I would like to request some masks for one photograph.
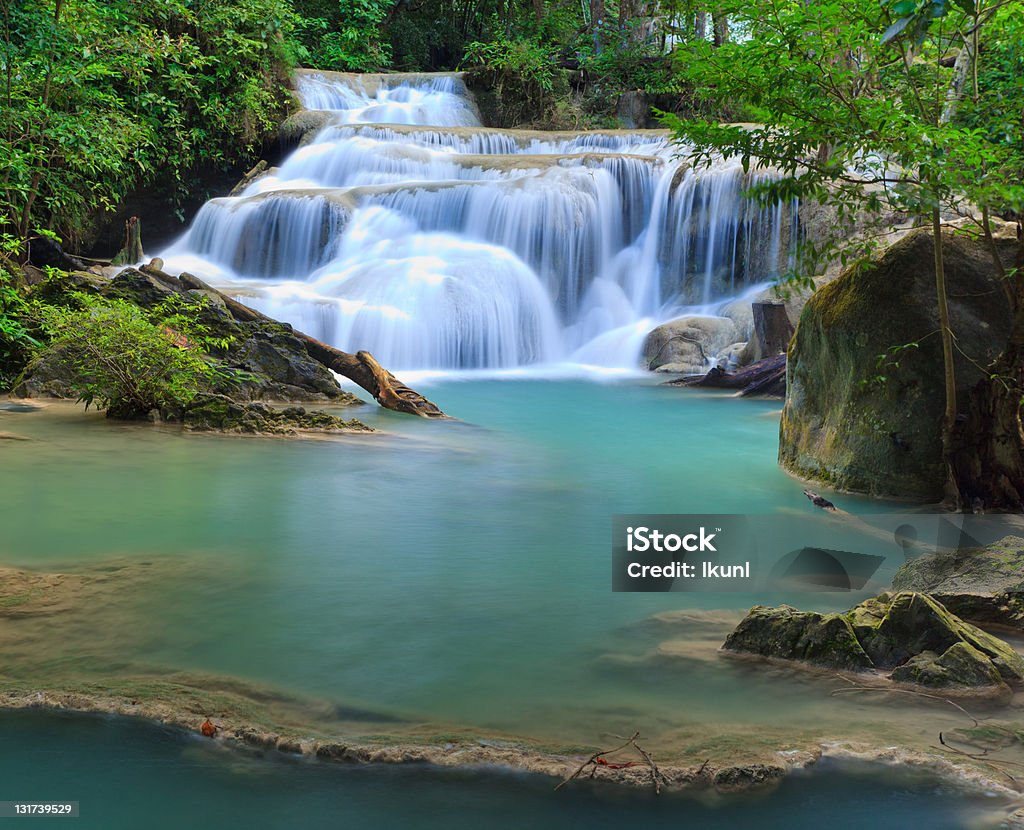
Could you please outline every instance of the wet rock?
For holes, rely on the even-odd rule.
[[[279,138],[284,146],[302,146],[310,142],[321,129],[334,120],[334,115],[328,111],[300,110],[286,119],[279,127]]]
[[[985,547],[932,553],[906,563],[894,574],[893,587],[897,590],[918,591],[930,593],[947,608],[962,618],[983,623],[992,623],[1024,628],[1024,537],[1008,536]]]
[[[697,374],[704,374],[715,357],[736,340],[736,329],[732,321],[726,318],[702,316],[683,316],[657,327],[648,334],[643,351],[645,365],[651,370]]]
[[[356,420],[345,420],[321,411],[308,411],[302,407],[290,407],[278,410],[262,402],[239,402],[223,395],[206,394],[198,396],[183,412],[172,412],[164,413],[165,420],[182,422],[191,431],[213,431],[244,434],[293,435],[301,431],[334,432],[368,432],[373,430]]]
[[[751,765],[732,767],[720,770],[714,776],[714,786],[721,790],[730,790],[747,789],[753,786],[761,786],[779,781],[786,775],[786,770],[779,766],[759,764],[751,764]]]
[[[945,475],[941,444],[941,424],[944,401],[941,342],[934,334],[937,324],[932,241],[928,230],[912,232],[865,266],[850,269],[815,293],[803,310],[789,352],[787,399],[780,426],[780,461],[789,471],[846,490],[927,500],[941,499]],[[981,378],[983,369],[1001,350],[1010,330],[1010,312],[984,243],[950,233],[943,238],[952,328],[958,340],[956,372],[961,407],[966,406],[967,391]],[[1004,239],[1006,261],[1012,261],[1015,239]],[[895,453],[892,435],[900,436],[906,449]]]
[[[947,649],[941,656],[929,650],[910,658],[907,662],[892,671],[891,680],[936,688],[955,686],[982,687],[998,685],[1003,682],[999,672],[987,656],[967,643],[959,642]]]
[[[788,606],[773,607],[755,606],[722,646],[727,650],[801,661],[814,665],[845,670],[893,670],[892,679],[924,685],[962,687],[997,686],[1005,682],[1024,679],[1024,659],[1006,643],[955,616],[933,598],[921,593],[903,592],[892,595],[886,594],[867,600],[844,614],[825,614],[802,612]]]

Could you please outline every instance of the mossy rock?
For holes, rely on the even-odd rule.
[[[858,632],[860,641],[876,668],[891,669],[906,663],[909,659],[926,651],[942,654],[956,643],[965,643],[985,654],[1005,680],[1016,680],[1024,678],[1024,659],[1002,640],[964,621],[952,613],[936,600],[928,595],[914,592],[902,592],[892,595],[886,613],[875,626]]]
[[[372,432],[371,428],[356,420],[345,420],[321,411],[308,411],[302,407],[291,407],[276,409],[260,402],[241,403],[225,396],[204,394],[196,398],[182,412],[164,413],[165,419],[182,422],[187,429],[198,431],[213,431],[242,434],[295,435],[302,431],[313,432]]]
[[[844,614],[824,614],[800,611],[789,606],[755,606],[725,641],[724,649],[804,662],[817,666],[850,671],[893,670],[893,680],[930,685],[974,687],[995,685],[1024,680],[1024,659],[1005,642],[958,618],[930,596],[909,591],[869,599]]]
[[[999,672],[985,654],[967,643],[959,642],[947,649],[941,656],[931,651],[922,652],[892,671],[891,677],[893,681],[914,684],[932,688],[955,687],[975,687],[998,686],[1003,682]]]
[[[789,606],[771,607],[755,606],[727,639],[723,648],[732,651],[752,653],[768,657],[799,660],[826,667],[852,671],[868,670],[874,666],[858,642],[849,621],[841,615],[799,611]]]
[[[986,623],[994,623],[1020,628],[1024,627],[1024,538],[1011,535],[986,546],[930,553],[903,564],[893,577],[894,589],[929,593],[961,618]]]
[[[934,334],[938,326],[932,238],[927,230],[914,231],[866,264],[851,268],[816,292],[804,308],[789,350],[786,404],[781,418],[779,460],[786,469],[806,478],[822,481],[837,489],[929,501],[941,499],[944,480],[940,428],[944,406],[943,363],[940,338]],[[1012,318],[988,251],[982,242],[948,232],[943,237],[951,322],[958,344],[956,371],[960,406],[965,407],[968,391],[1006,343]],[[1000,238],[1005,261],[1012,261],[1015,239]]]

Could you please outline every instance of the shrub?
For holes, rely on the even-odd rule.
[[[161,319],[167,310],[158,308],[150,314],[125,300],[106,301],[77,294],[78,308],[46,306],[39,310],[42,325],[51,340],[36,360],[56,359],[67,368],[71,387],[78,395],[79,401],[106,410],[108,417],[131,419],[143,417],[153,410],[180,411],[199,393],[209,388],[214,380],[224,375],[224,371],[206,359],[199,344]]]

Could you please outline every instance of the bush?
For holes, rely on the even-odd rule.
[[[179,411],[225,373],[205,358],[200,342],[193,341],[182,329],[168,325],[167,320],[186,321],[180,308],[157,307],[149,314],[125,300],[105,301],[77,294],[78,308],[49,306],[41,307],[38,314],[50,341],[37,359],[57,359],[68,369],[70,387],[77,393],[79,401],[106,410],[108,417],[131,419],[144,417],[153,410]]]

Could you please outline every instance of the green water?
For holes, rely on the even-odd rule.
[[[683,392],[648,384],[478,380],[438,383],[425,391],[460,422],[424,422],[366,407],[354,414],[388,433],[366,437],[284,440],[183,434],[170,428],[116,424],[69,407],[0,415],[0,430],[25,435],[33,441],[3,441],[0,562],[48,570],[72,569],[111,558],[183,565],[117,599],[117,615],[105,605],[52,643],[38,626],[30,629],[42,671],[115,675],[144,666],[237,676],[303,695],[425,721],[442,721],[558,741],[600,745],[602,733],[641,730],[655,746],[674,749],[712,746],[719,732],[735,732],[729,752],[784,733],[817,738],[840,732],[932,742],[935,728],[964,726],[956,712],[914,702],[833,698],[829,682],[729,661],[716,651],[730,627],[753,602],[789,599],[796,604],[847,607],[851,595],[795,598],[744,594],[611,594],[609,526],[614,513],[737,512],[808,516],[814,514],[797,483],[776,467],[778,404]],[[673,623],[648,621],[653,613],[685,609],[729,609],[729,614]],[[882,505],[836,496],[849,511],[886,509]]]
[[[79,829],[114,830],[121,828],[243,827],[252,829],[308,827],[411,828],[535,828],[545,830],[570,827],[607,828],[638,827],[653,830],[686,827],[710,830],[756,827],[763,830],[829,827],[833,830],[889,829],[919,827],[941,830],[996,826],[987,812],[999,803],[937,783],[925,775],[873,766],[824,764],[810,775],[795,775],[772,793],[705,801],[680,796],[581,788],[552,794],[549,780],[526,775],[396,768],[354,768],[303,762],[249,760],[184,734],[120,719],[29,713],[0,713],[0,799],[78,799],[80,818],[49,821]],[[14,743],[18,752],[3,751]]]

